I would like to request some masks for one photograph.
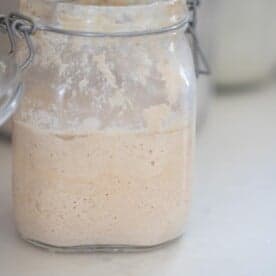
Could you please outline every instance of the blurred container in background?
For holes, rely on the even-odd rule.
[[[276,63],[276,52],[275,48],[276,40],[274,37],[274,32],[276,24],[276,19],[275,15],[276,7],[276,0],[230,0],[222,0],[217,3],[217,21],[214,25],[215,43],[216,42],[214,60],[213,58],[214,77],[218,88],[238,88],[263,82],[269,78]]]
[[[0,7],[0,14],[8,14],[9,12],[16,11],[18,8],[18,1],[16,0],[1,0]],[[0,48],[0,56],[2,55],[6,56],[9,50],[9,43],[6,35],[1,35],[1,32],[0,35],[0,41],[1,39]],[[11,134],[12,122],[10,121],[4,125],[0,130],[0,134],[9,135]]]

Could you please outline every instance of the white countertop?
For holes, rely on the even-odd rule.
[[[15,233],[11,211],[11,153],[9,144],[0,143],[0,276],[7,276],[73,275],[118,276],[174,276],[178,275],[197,276],[229,276],[276,276],[276,87],[270,86],[261,90],[239,93],[232,92],[226,95],[217,97],[214,101],[206,124],[199,135],[198,141],[196,167],[196,178],[193,188],[193,196],[187,231],[185,237],[179,242],[167,247],[152,252],[135,254],[103,254],[77,255],[55,254],[32,247],[19,239]]]

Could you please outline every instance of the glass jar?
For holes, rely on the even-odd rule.
[[[36,245],[57,250],[81,251],[136,250],[150,248],[179,238],[184,232],[189,198],[195,123],[195,80],[194,67],[189,43],[184,32],[188,16],[186,5],[184,0],[148,1],[98,1],[65,1],[21,0],[20,11],[33,18],[38,29],[32,37],[35,53],[33,63],[23,75],[25,94],[14,118],[13,141],[13,191],[14,211],[17,229],[22,238]],[[19,60],[26,54],[25,45],[20,47]]]

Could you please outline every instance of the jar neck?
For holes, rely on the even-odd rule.
[[[20,0],[20,11],[25,14],[33,18],[37,24],[42,24],[51,27],[58,28],[64,30],[99,32],[107,33],[122,32],[129,32],[146,31],[154,29],[158,30],[178,23],[186,19],[188,15],[186,4],[186,0],[146,0],[142,1],[134,0],[123,0],[119,1],[111,0],[69,0],[65,1],[41,0]]]

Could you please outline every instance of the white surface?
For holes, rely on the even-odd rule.
[[[189,224],[186,235],[180,242],[160,250],[147,253],[114,255],[108,254],[75,255],[53,254],[33,247],[26,244],[17,237],[14,228],[11,211],[10,146],[0,143],[0,276],[9,276],[71,275],[120,276],[174,276],[178,275],[199,276],[209,275],[214,276],[263,276],[276,275],[276,135],[276,95],[275,87],[270,86],[262,91],[252,91],[218,97],[215,101],[206,125],[199,136],[197,151],[196,180],[193,187],[193,196],[190,214]]]

